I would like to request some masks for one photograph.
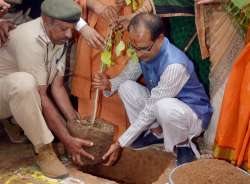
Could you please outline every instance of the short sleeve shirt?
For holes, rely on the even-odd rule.
[[[43,22],[41,18],[39,18],[32,21],[23,24],[17,27],[17,28],[10,32],[9,40],[4,47],[0,49],[0,78],[12,73],[17,72],[26,72],[31,74],[36,80],[38,85],[50,85],[57,74],[64,75],[65,67],[65,50],[63,45],[54,45],[49,39],[43,26]]]

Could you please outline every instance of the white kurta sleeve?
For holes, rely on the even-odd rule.
[[[155,88],[152,89],[150,97],[146,100],[146,104],[139,114],[137,119],[123,134],[119,139],[119,142],[122,147],[126,147],[131,145],[136,138],[154,122],[155,118],[153,111],[154,104],[159,100],[163,98],[171,98],[176,96],[181,90],[188,80],[190,76],[188,72],[187,71],[185,66],[181,64],[172,64],[167,67],[161,76],[160,80],[158,84]]]
[[[127,80],[132,80],[136,81],[140,76],[142,73],[139,63],[134,63],[131,61],[130,60],[122,72],[116,77],[112,79],[110,79],[111,85],[111,91],[104,91],[104,96],[110,96],[116,91],[117,91],[120,85],[121,84]]]

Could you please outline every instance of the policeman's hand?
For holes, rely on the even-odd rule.
[[[115,2],[118,7],[121,7],[126,5],[126,4],[125,0],[116,0]]]
[[[7,21],[3,20],[5,21],[0,21],[0,47],[1,47],[7,42],[9,35],[9,31],[15,28],[16,26],[13,22],[9,21]]]
[[[196,3],[199,4],[206,4],[213,3],[220,2],[220,0],[196,0]]]
[[[94,75],[92,83],[92,87],[96,89],[105,90],[110,90],[111,88],[111,84],[109,80],[109,78],[106,74],[102,73],[98,73]]]
[[[82,28],[81,28],[80,32],[84,39],[87,41],[88,45],[94,48],[100,49],[104,49],[105,45],[105,41],[103,37],[94,29],[88,25],[86,25]]]
[[[118,10],[114,8],[116,7],[110,6],[104,6],[104,7],[100,13],[100,16],[103,17],[104,21],[105,19],[106,21],[109,25],[116,25],[118,21]]]
[[[84,147],[89,147],[94,146],[93,142],[87,140],[79,139],[81,138],[70,137],[65,144],[65,146],[70,156],[71,156],[74,163],[81,166],[82,164],[83,166],[83,162],[81,161],[81,157],[86,157],[92,160],[94,160],[94,156],[88,153],[84,150]]]
[[[103,164],[106,166],[112,166],[117,160],[119,156],[120,152],[122,149],[119,143],[120,142],[115,142],[117,143],[113,143],[110,147],[108,151],[106,152],[102,158],[105,161],[107,161]]]

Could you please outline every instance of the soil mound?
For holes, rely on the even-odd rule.
[[[98,164],[102,162],[102,157],[108,150],[113,141],[114,131],[114,126],[102,120],[96,120],[96,121],[93,126],[88,120],[81,120],[81,122],[73,122],[68,124],[67,126],[70,133],[74,136],[83,139],[89,140],[93,142],[95,146],[91,147],[85,147],[85,151],[86,151],[94,156],[96,158],[93,161],[85,157],[82,157],[82,162],[83,160],[84,165],[93,165]]]

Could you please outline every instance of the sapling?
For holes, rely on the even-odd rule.
[[[121,53],[125,50],[126,46],[126,45],[122,39],[122,32],[115,26],[113,27],[111,27],[106,41],[105,48],[101,54],[100,73],[103,73],[107,67],[112,67],[113,63],[112,60],[112,51],[115,45],[115,54],[117,57],[121,55]],[[99,90],[100,89],[96,89],[95,94],[94,100],[93,111],[91,119],[91,124],[93,125],[95,122],[97,112],[98,108]],[[127,52],[126,52],[129,58],[134,62],[138,62],[138,58],[133,48],[131,48],[128,44],[127,48]]]
[[[68,128],[71,134],[76,137],[94,142],[94,147],[85,147],[85,151],[91,154],[95,157],[95,160],[91,160],[84,157],[80,158],[85,165],[91,165],[98,164],[102,162],[102,157],[106,152],[112,143],[114,134],[114,126],[108,122],[103,121],[105,120],[96,119],[98,109],[99,89],[96,89],[94,98],[92,115],[90,120],[81,120],[80,123],[73,122],[68,124]],[[110,27],[107,37],[105,47],[101,54],[100,73],[104,73],[106,69],[113,66],[115,57],[119,57],[123,52],[127,54],[134,63],[138,61],[135,51],[127,44],[121,39],[123,34],[119,28],[114,26],[115,27]]]

